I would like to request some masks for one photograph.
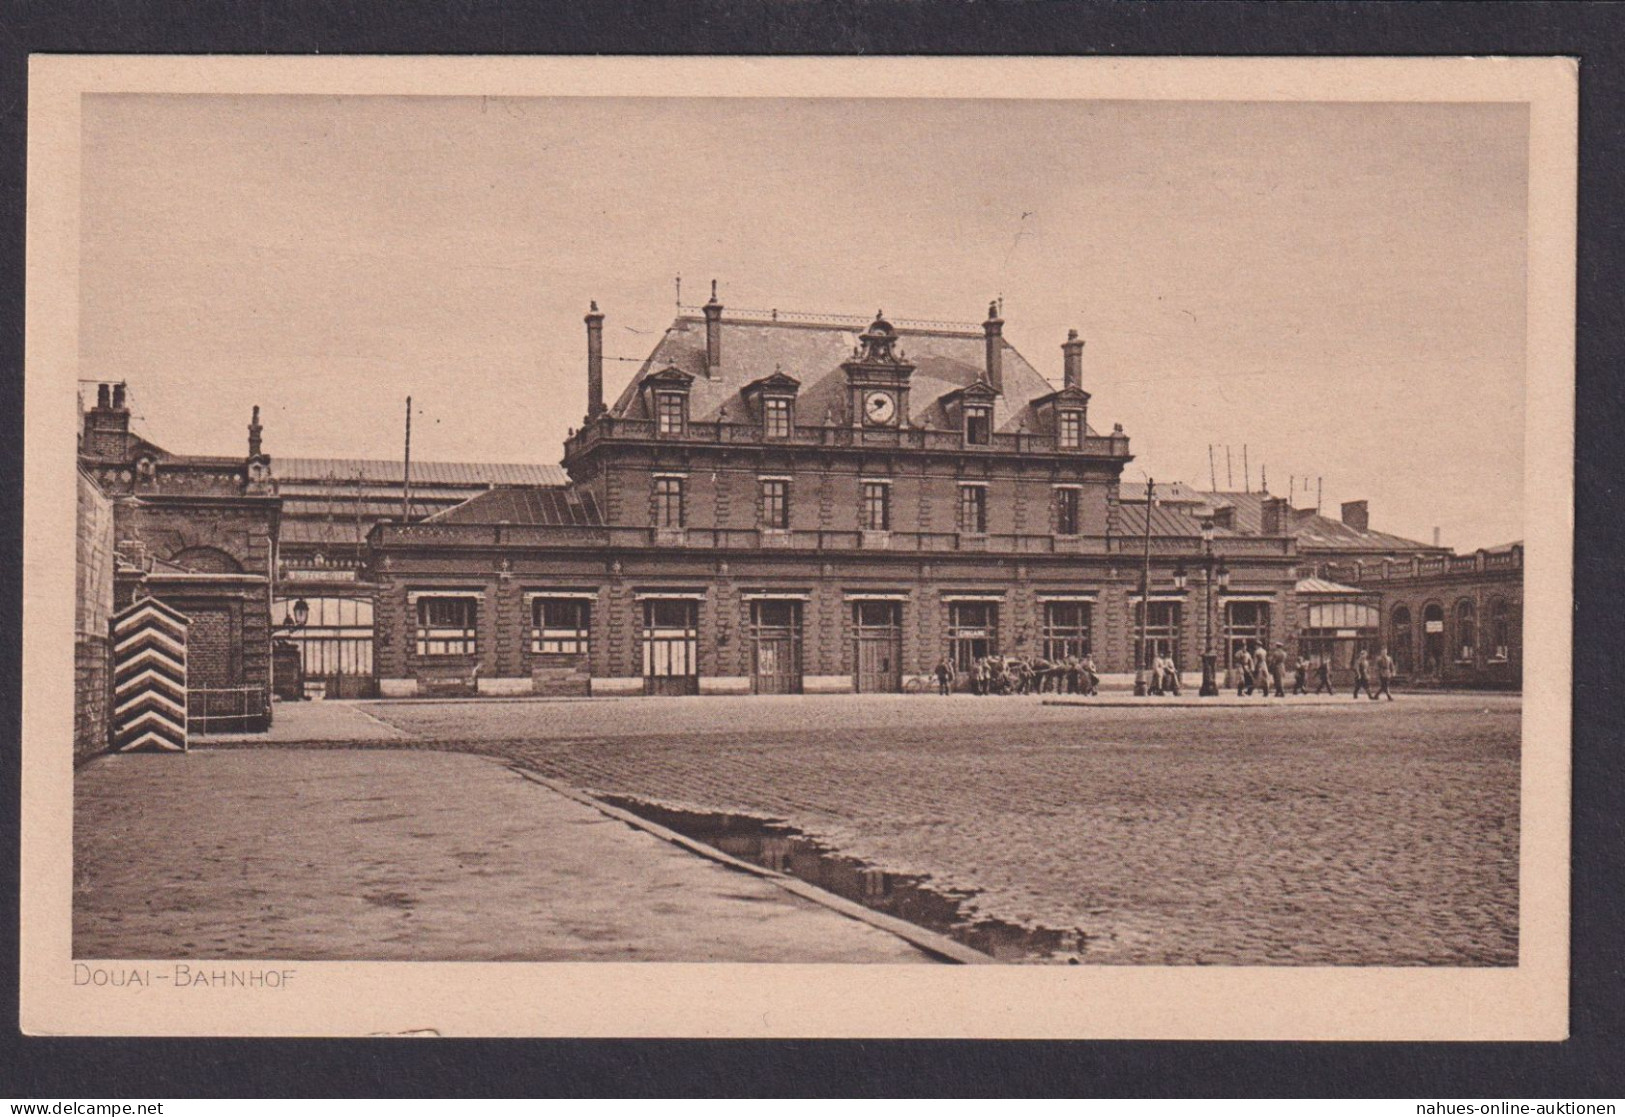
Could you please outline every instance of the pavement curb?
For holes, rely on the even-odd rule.
[[[626,824],[726,867],[761,878],[792,894],[901,938],[923,952],[940,960],[960,964],[998,964],[998,960],[948,937],[858,904],[794,877],[750,863],[623,809],[613,806],[577,789],[517,765],[508,764],[509,769],[524,778]]]

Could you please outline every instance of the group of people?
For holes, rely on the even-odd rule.
[[[988,655],[976,658],[966,672],[971,692],[977,695],[1020,695],[1045,693],[1094,695],[1098,693],[1099,676],[1092,655],[1068,656],[1058,661],[1051,661],[1039,656],[1014,656]],[[951,659],[943,656],[933,671],[941,695],[951,695],[960,675]]]
[[[1045,693],[1098,695],[1099,675],[1092,655],[1068,656],[1056,662],[1037,656],[1005,656],[996,654],[977,657],[967,671],[970,692],[976,695],[1020,695]],[[1267,650],[1260,642],[1251,641],[1235,653],[1236,696],[1286,697],[1285,680],[1289,657],[1280,641]],[[1363,694],[1375,701],[1384,696],[1393,701],[1390,685],[1396,671],[1396,663],[1385,646],[1376,657],[1361,649],[1354,665],[1354,699]],[[1311,675],[1315,681],[1314,694],[1333,694],[1330,656],[1308,657],[1300,654],[1291,664],[1294,695],[1308,695]],[[1149,665],[1148,688],[1151,695],[1181,695],[1180,673],[1172,657],[1158,653]],[[940,695],[952,694],[960,674],[950,657],[943,655],[933,671]]]
[[[1268,652],[1261,644],[1250,641],[1246,647],[1238,651],[1235,662],[1238,697],[1257,693],[1263,696],[1285,697],[1284,680],[1288,658],[1282,643],[1278,642]],[[1385,646],[1375,658],[1362,648],[1353,666],[1355,676],[1353,698],[1359,698],[1363,692],[1374,701],[1384,696],[1393,701],[1390,685],[1396,671],[1396,663]],[[1292,664],[1294,681],[1291,694],[1309,695],[1308,680],[1312,673],[1315,679],[1314,695],[1335,693],[1330,678],[1331,661],[1328,655],[1311,658],[1300,654]]]

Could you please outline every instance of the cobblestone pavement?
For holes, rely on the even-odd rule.
[[[536,783],[487,758],[448,753],[345,749],[316,752],[270,747],[106,756],[80,769],[75,778],[74,951],[79,958],[352,960],[861,962],[916,963],[931,960],[900,938],[662,841]]]
[[[882,869],[928,875],[938,887],[975,892],[972,907],[989,917],[1083,934],[1082,962],[1150,964],[1516,965],[1520,702],[1515,696],[1405,696],[1395,703],[1209,710],[1042,707],[1033,699],[841,697],[369,705],[371,712],[421,739],[506,756],[586,790],[780,819]]]

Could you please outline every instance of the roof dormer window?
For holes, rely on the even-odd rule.
[[[992,441],[992,409],[988,407],[967,405],[964,410],[964,440],[967,445],[988,446]]]
[[[686,429],[687,413],[687,400],[686,393],[661,391],[655,393],[655,405],[657,434],[665,436],[681,436]]]
[[[1058,434],[1059,448],[1067,450],[1082,449],[1084,436],[1084,416],[1082,411],[1077,409],[1062,409],[1058,416]]]
[[[763,437],[770,439],[781,439],[790,437],[793,427],[793,400],[788,397],[766,397],[763,401]]]

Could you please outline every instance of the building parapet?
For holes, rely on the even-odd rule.
[[[1407,560],[1384,559],[1368,563],[1358,561],[1345,564],[1328,564],[1323,571],[1328,580],[1349,584],[1379,582],[1391,583],[1453,578],[1478,574],[1508,574],[1521,571],[1523,564],[1523,546],[1515,545],[1503,550],[1480,550],[1467,555],[1417,556]]]
[[[967,444],[960,430],[876,428],[841,426],[796,426],[788,436],[764,437],[760,423],[716,422],[688,422],[680,433],[660,433],[654,420],[628,419],[601,415],[566,441],[566,460],[602,442],[655,442],[700,445],[706,444],[920,450],[962,453],[1011,452],[1016,453],[1054,453],[1068,456],[1129,459],[1129,436],[1121,434],[1084,436],[1076,447],[1061,447],[1055,434],[1043,432],[994,433],[986,444]]]
[[[1036,533],[866,532],[859,530],[781,530],[694,528],[675,529],[629,526],[592,527],[515,524],[422,523],[408,524],[379,523],[368,536],[374,548],[421,546],[583,548],[843,552],[1033,554],[1124,556],[1131,558],[1142,555],[1147,544],[1143,535],[1063,536]],[[1214,541],[1214,553],[1221,557],[1292,557],[1297,551],[1292,537],[1228,537]],[[1204,553],[1201,537],[1153,536],[1149,544],[1153,555],[1200,558]]]

